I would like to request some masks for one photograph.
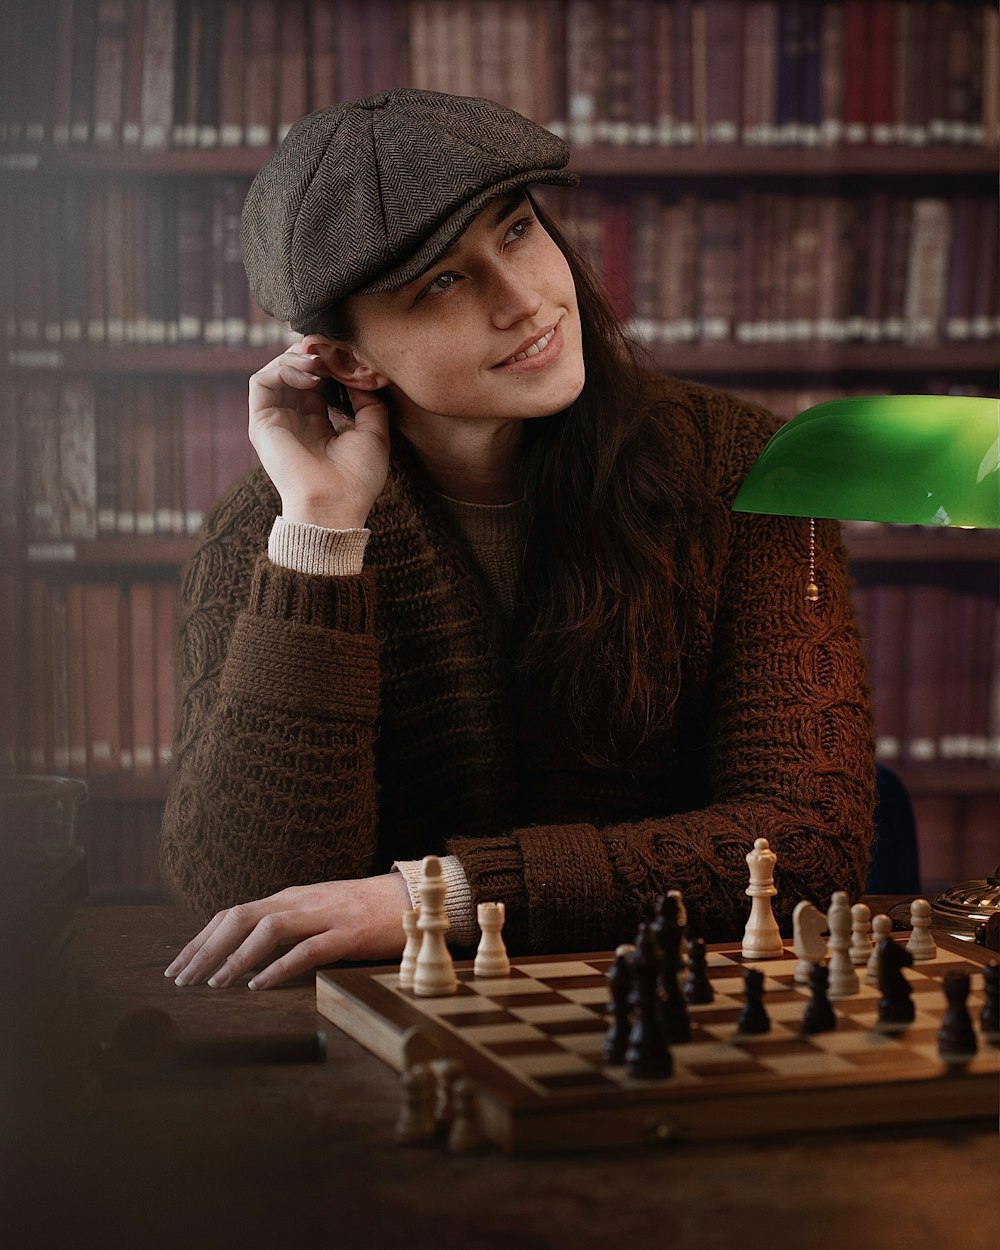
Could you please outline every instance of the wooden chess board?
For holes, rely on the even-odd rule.
[[[863,982],[856,996],[833,1002],[839,1025],[832,1033],[803,1036],[800,1023],[811,991],[794,983],[795,956],[789,948],[782,959],[744,962],[737,945],[709,946],[708,971],[715,993],[714,1003],[689,1007],[693,1039],[672,1049],[674,1075],[662,1080],[637,1080],[602,1062],[611,953],[531,957],[514,961],[509,978],[476,979],[469,964],[456,964],[460,984],[455,995],[422,999],[399,987],[396,969],[372,968],[318,972],[317,1008],[328,1019],[400,1072],[414,1061],[436,1057],[458,1058],[478,1087],[481,1116],[489,1136],[506,1151],[600,1148],[659,1141],[765,1135],[860,1126],[997,1118],[1000,1092],[998,1047],[980,1038],[978,1054],[965,1065],[945,1065],[937,1053],[937,1033],[946,1004],[940,979],[952,967],[973,974],[969,1003],[978,1038],[978,1015],[984,996],[981,969],[991,954],[969,944],[937,936],[937,957],[906,970],[916,1011],[915,1023],[895,1034],[876,1030],[878,989]],[[764,1003],[772,1024],[766,1036],[740,1037],[735,1031],[743,1000],[742,968],[750,964],[766,972]]]

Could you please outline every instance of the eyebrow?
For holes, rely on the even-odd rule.
[[[525,192],[521,189],[516,189],[502,197],[490,223],[490,228],[495,229],[514,213],[527,197]],[[455,243],[428,267],[428,271],[436,265],[448,259],[455,254],[458,244],[458,238]]]

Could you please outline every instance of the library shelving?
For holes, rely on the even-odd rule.
[[[341,100],[405,84],[498,98],[567,135],[582,188],[546,198],[599,270],[654,367],[711,382],[770,404],[783,415],[838,393],[995,392],[1000,325],[995,269],[997,141],[1000,134],[1000,17],[994,6],[895,0],[542,0],[504,4],[246,0],[44,0],[12,9],[0,62],[0,257],[6,277],[0,299],[5,446],[0,553],[18,602],[4,608],[2,648],[14,689],[3,724],[5,767],[86,775],[92,797],[83,819],[95,895],[116,898],[156,894],[155,829],[169,775],[171,596],[205,506],[253,460],[241,439],[246,378],[293,338],[251,305],[238,255],[238,213],[250,179],[294,117]],[[949,726],[949,756],[907,753],[905,726],[883,736],[918,808],[927,888],[982,873],[998,810],[997,535],[852,526],[847,533],[863,630],[874,638],[873,589],[892,587],[901,655],[917,648],[901,600],[946,613],[951,652],[973,655],[962,678],[989,692],[966,735]],[[941,656],[904,679],[925,687]],[[113,698],[100,680],[100,664],[114,666]],[[93,641],[112,617],[115,647]],[[882,670],[871,659],[877,715]]]

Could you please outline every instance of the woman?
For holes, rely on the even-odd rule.
[[[325,961],[397,957],[403,944],[400,914],[418,901],[417,861],[428,852],[445,856],[452,941],[472,944],[476,902],[503,901],[511,950],[604,949],[630,936],[658,893],[676,886],[707,938],[733,937],[746,921],[746,853],[760,835],[779,853],[780,916],[804,896],[824,906],[834,888],[860,893],[871,835],[874,773],[869,706],[836,525],[816,526],[818,603],[803,600],[810,534],[804,521],[731,514],[731,500],[776,421],[732,396],[639,369],[587,269],[527,194],[533,182],[570,182],[565,144],[524,118],[489,102],[405,89],[323,111],[300,121],[254,181],[243,214],[244,256],[258,302],[304,336],[250,379],[250,435],[263,467],[235,488],[211,515],[184,580],[177,769],[162,833],[164,874],[210,921],[165,971],[181,985],[202,982],[270,987]]]

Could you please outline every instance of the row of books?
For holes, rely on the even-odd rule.
[[[0,143],[163,148],[272,145],[306,112],[389,88],[414,86],[497,99],[550,126],[578,144],[994,144],[1000,119],[1000,21],[994,5],[930,0],[587,0],[113,0],[35,0],[7,17],[0,73]]]
[[[138,777],[164,776],[170,767],[175,713],[174,665],[177,625],[177,588],[174,581],[64,581],[29,576],[23,597],[7,596],[3,609],[3,647],[21,679],[4,704],[5,760],[14,771],[93,777],[128,774]]]
[[[616,305],[640,338],[650,342],[728,341],[761,342],[885,340],[926,343],[990,339],[1000,334],[1000,267],[997,262],[1000,208],[993,195],[916,196],[877,191],[856,195],[801,194],[748,190],[724,196],[688,195],[673,199],[650,192],[627,198],[596,190],[543,188],[540,195],[601,274]],[[248,292],[238,237],[246,179],[221,177],[180,181],[152,191],[141,182],[109,182],[0,196],[0,248],[10,280],[0,287],[0,323],[7,343],[28,346],[80,341],[120,348],[131,343],[284,346],[291,338],[287,329],[261,312]]]
[[[858,195],[793,194],[748,189],[725,198],[692,194],[673,199],[646,192],[627,200],[589,190],[544,188],[543,198],[582,246],[637,338],[652,343],[710,341],[748,343],[887,341],[916,344],[991,339],[1000,334],[1000,267],[997,262],[1000,209],[995,196],[902,196],[880,190]]]
[[[891,582],[854,586],[853,596],[868,663],[873,697],[878,755],[884,760],[914,766],[940,761],[1000,761],[1000,620],[994,572],[992,586],[984,575],[977,586],[956,586],[927,581],[904,585]]]
[[[16,386],[3,414],[5,455],[0,465],[0,485],[10,503],[0,514],[0,535],[37,544],[115,536],[185,535],[195,533],[211,503],[258,462],[247,435],[246,380],[206,378],[105,378],[98,385],[92,378],[29,382]]]

